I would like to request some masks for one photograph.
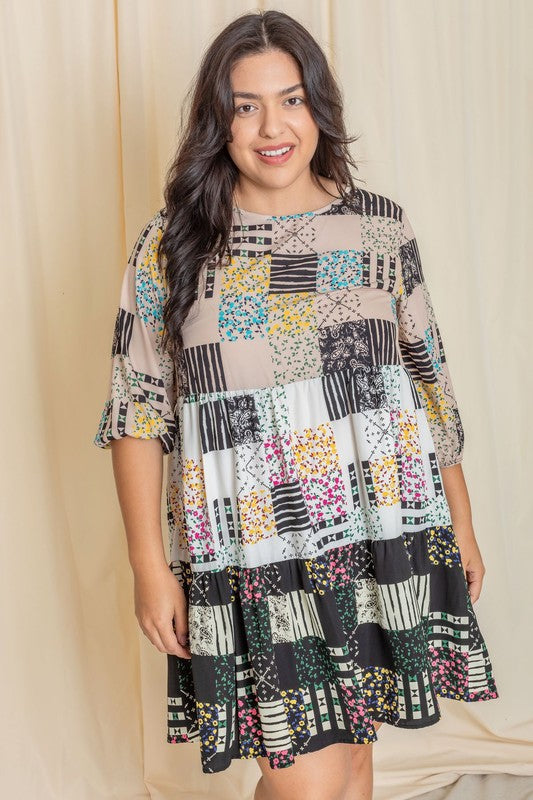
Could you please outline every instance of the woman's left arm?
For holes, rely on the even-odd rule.
[[[472,525],[472,517],[470,501],[461,462],[448,467],[441,467],[444,489],[450,510],[453,526],[460,552],[463,570],[472,603],[476,602],[480,595],[485,572],[485,568]]]
[[[428,422],[435,448],[435,454],[440,468],[453,526],[460,552],[463,570],[471,601],[475,602],[480,595],[485,569],[473,529],[470,502],[461,464],[464,453],[464,431],[439,326],[422,266],[418,244],[408,216],[402,208],[401,219],[402,223],[399,248],[400,288],[396,304],[399,332],[399,344],[403,362],[412,379]]]

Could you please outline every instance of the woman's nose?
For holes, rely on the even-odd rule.
[[[282,111],[278,109],[269,109],[265,108],[263,112],[260,129],[260,135],[270,138],[276,138],[284,130],[283,115]]]

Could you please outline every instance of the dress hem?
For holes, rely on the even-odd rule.
[[[378,722],[397,728],[409,730],[422,729],[436,724],[442,719],[442,712],[438,711],[434,714],[418,720],[398,720],[394,722],[385,715],[366,715],[371,722]],[[295,753],[294,757],[303,754],[317,751],[331,744],[337,743],[360,744],[354,737],[338,731],[332,731],[315,735],[304,753]],[[235,753],[207,770],[202,763],[201,768],[204,775],[223,771],[230,767],[233,761],[249,760],[260,756],[268,757],[266,753],[257,753],[239,754]],[[445,693],[440,693],[437,688],[436,695],[441,699],[453,700],[463,702],[481,702],[500,697],[497,691],[467,696],[456,697],[450,696]],[[167,734],[166,744],[195,743],[201,743],[198,730],[189,738],[181,738],[175,735]],[[276,767],[269,760],[269,766],[273,769],[280,769],[290,766],[293,762],[284,764]],[[375,737],[370,743],[379,742],[378,731],[374,731]]]

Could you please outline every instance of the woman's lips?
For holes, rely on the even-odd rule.
[[[295,147],[293,144],[287,152],[280,155],[274,156],[266,156],[261,153],[262,152],[256,151],[257,156],[260,160],[267,164],[273,165],[282,164],[289,160],[292,154]]]

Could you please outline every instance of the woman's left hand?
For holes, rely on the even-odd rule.
[[[475,603],[479,597],[481,592],[484,576],[486,571],[474,532],[471,526],[466,527],[463,529],[456,525],[454,529],[457,541],[460,551],[462,566],[467,584],[471,602]]]

